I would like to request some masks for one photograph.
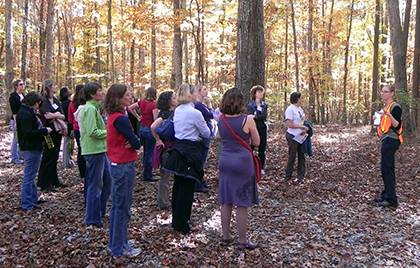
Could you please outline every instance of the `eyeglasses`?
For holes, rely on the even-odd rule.
[[[24,83],[20,83],[17,85],[21,86],[25,84]]]

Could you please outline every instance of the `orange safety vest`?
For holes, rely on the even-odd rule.
[[[390,131],[392,126],[392,122],[391,118],[387,115],[386,114],[390,113],[393,107],[393,105],[397,102],[392,102],[384,108],[384,113],[381,117],[380,124],[377,128],[377,133],[379,138],[382,138],[382,136]],[[398,137],[401,144],[403,143],[403,139],[402,132],[403,132],[402,121],[399,130],[394,129],[394,130]]]

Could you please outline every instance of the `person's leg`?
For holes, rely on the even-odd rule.
[[[109,161],[105,153],[101,154],[101,156],[103,159],[103,169],[101,197],[101,217],[104,217],[106,214],[106,209],[108,200],[111,193],[111,183],[110,166]]]
[[[293,141],[293,136],[288,133],[286,133],[286,137],[288,145],[288,160],[286,168],[286,173],[285,177],[286,179],[290,179],[292,176],[293,170],[297,152],[298,147],[298,143],[295,141]]]
[[[51,167],[51,174],[50,181],[53,186],[63,186],[63,185],[58,178],[57,166],[59,157],[61,143],[62,139],[62,135],[57,133],[53,133],[51,136],[54,143],[54,147],[52,152]]]
[[[144,138],[144,144],[143,167],[144,165],[143,178],[145,180],[152,180],[153,175],[152,170],[152,161],[153,151],[156,142],[151,132],[150,128],[143,127],[141,130],[142,135]]]
[[[21,191],[21,206],[22,210],[30,210],[34,208],[37,204],[37,199],[36,186],[34,194],[34,189],[35,179],[38,169],[41,156],[41,152],[27,151],[21,151],[24,158],[24,171],[22,184]]]
[[[16,121],[13,119],[11,119],[10,122],[10,128],[13,134],[13,138],[12,139],[10,153],[11,151],[11,162],[16,164],[20,163],[20,159],[18,143],[17,138]]]
[[[245,207],[237,207],[236,210],[236,220],[238,232],[238,239],[239,243],[244,244],[248,242],[247,238],[248,218],[248,209]]]
[[[86,206],[85,221],[86,225],[93,225],[102,226],[101,217],[101,201],[103,169],[104,169],[104,157],[101,155],[85,155],[86,162],[87,166],[86,178],[87,184],[87,189]]]
[[[232,205],[221,205],[221,218],[222,232],[223,238],[224,240],[228,240],[231,239],[230,231],[230,227],[232,211]]]
[[[69,137],[65,136],[63,138],[63,164],[65,168],[66,166],[66,168],[70,166],[70,162],[68,150],[68,138]]]
[[[50,178],[52,175],[51,168],[51,164],[54,153],[54,148],[49,148],[45,145],[43,150],[41,162],[39,170],[38,175],[37,185],[40,187],[41,191],[52,190],[52,187]]]
[[[258,128],[258,130],[260,137],[260,144],[258,148],[258,154],[261,164],[261,169],[265,169],[266,154],[267,138],[267,128],[265,127],[260,127],[262,128]]]
[[[399,141],[390,138],[386,138],[382,143],[381,150],[381,168],[384,184],[385,189],[382,197],[385,200],[396,206],[398,204],[395,187],[395,153],[399,146]]]
[[[178,201],[180,194],[179,195],[180,189],[180,176],[176,175],[174,175],[174,183],[172,189],[172,226],[174,229],[179,228],[180,224],[179,214],[178,209],[179,199]]]
[[[124,231],[124,237],[125,239],[124,246],[127,251],[128,251],[132,250],[128,244],[128,224],[130,220],[131,216],[132,197],[133,193],[134,182],[136,175],[136,169],[135,162],[131,162],[133,163],[129,163],[125,164],[126,168],[127,186],[125,189],[126,192],[125,195],[127,199],[125,210],[126,211],[125,216],[126,223],[127,227]]]
[[[80,132],[79,130],[75,130],[74,133],[78,149],[77,157],[77,161],[79,172],[81,178],[85,178],[86,168],[86,163],[83,156],[82,157],[82,152],[80,142]]]
[[[127,191],[126,190],[128,181],[125,173],[125,169],[124,165],[110,166],[110,172],[112,179],[112,204],[110,220],[109,235],[109,247],[113,256],[120,256],[123,254],[124,246],[126,242],[126,237],[124,237],[125,231],[123,230],[127,229],[126,213],[126,209],[128,201],[128,197],[126,195]]]
[[[303,152],[302,151],[302,145],[300,144],[298,144],[297,152],[298,156],[298,162],[297,175],[299,180],[303,180],[305,175],[305,157]]]
[[[171,208],[171,204],[169,198],[169,189],[170,179],[172,175],[168,172],[165,171],[161,169],[160,172],[160,179],[158,189],[158,207],[161,209]]]
[[[172,209],[173,211],[173,228],[177,231],[184,232],[182,233],[187,233],[191,230],[188,221],[190,220],[194,191],[194,180],[179,176],[175,176],[174,190],[175,189],[173,198],[175,205]]]

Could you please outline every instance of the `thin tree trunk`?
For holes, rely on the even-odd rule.
[[[343,91],[343,113],[342,122],[347,125],[347,87],[348,67],[348,58],[349,54],[350,38],[351,34],[353,17],[354,7],[354,0],[352,0],[350,8],[350,13],[348,22],[349,24],[347,32],[346,44],[345,51],[344,73],[343,84],[344,82]]]
[[[285,25],[286,29],[285,38],[285,50],[284,69],[284,75],[285,79],[283,79],[284,83],[283,85],[284,89],[284,109],[286,109],[287,105],[287,93],[289,76],[288,71],[288,57],[289,29],[289,10],[287,9]],[[281,118],[279,114],[279,119]]]
[[[173,0],[173,4],[175,19],[174,27],[173,32],[174,32],[173,47],[173,59],[171,88],[176,89],[182,84],[182,42],[181,38],[180,19],[180,10],[181,12],[180,0]]]
[[[417,0],[416,2],[415,35],[415,46],[414,50],[413,71],[413,97],[416,101],[414,102],[416,103],[415,107],[414,114],[416,125],[417,133],[420,133],[420,0]]]
[[[29,2],[28,0],[24,0],[24,13],[22,31],[22,44],[21,65],[21,79],[25,81],[27,77],[27,58],[28,38],[27,30],[29,15]]]
[[[56,79],[55,79],[58,85],[62,85],[61,81],[62,63],[62,49],[61,34],[61,30],[59,21],[61,20],[57,19],[57,35],[58,47],[56,65]],[[57,12],[57,18],[59,18],[59,14]]]
[[[66,78],[67,84],[71,87],[73,87],[72,78],[71,78],[73,74],[72,71],[72,44],[71,39],[72,34],[70,32],[68,19],[64,12],[62,12],[63,24],[65,36],[65,41],[64,39],[65,44],[66,54],[67,59],[66,64]]]
[[[373,114],[375,110],[379,109],[378,103],[379,81],[379,52],[380,18],[380,14],[381,10],[380,5],[380,0],[375,0],[375,11],[374,34],[374,40],[373,45],[374,49],[373,58],[373,63],[372,86],[372,97],[371,114]]]
[[[107,28],[108,48],[107,59],[108,69],[110,72],[111,82],[115,84],[115,72],[114,51],[113,46],[112,25],[112,5],[113,1],[112,0],[108,0],[107,5],[108,3],[108,14],[107,12],[108,20]]]
[[[101,67],[101,60],[99,42],[99,34],[100,36],[99,29],[99,23],[98,16],[95,16],[94,20],[95,26],[95,53],[96,57],[95,62],[95,71],[97,75],[101,75],[102,72]],[[96,1],[94,6],[95,12],[99,12],[97,3]],[[99,83],[102,80],[100,76],[99,77]]]
[[[293,0],[290,0],[291,13],[291,17],[293,34],[294,53],[295,59],[295,86],[297,91],[299,92],[300,90],[299,71],[299,58],[297,44],[297,37],[295,21],[295,16],[294,5]]]
[[[6,63],[5,84],[7,89],[11,92],[14,90],[13,85],[12,85],[14,77],[13,64],[13,33],[12,10],[12,0],[6,0],[5,3],[5,30],[6,48],[5,53],[6,51]]]
[[[308,40],[308,44],[307,49],[309,56],[309,60],[308,64],[309,70],[309,118],[314,122],[316,122],[315,106],[315,94],[314,89],[315,85],[313,71],[313,60],[312,62],[313,54],[312,56],[313,50],[313,13],[314,11],[313,0],[309,0],[308,6],[308,18],[309,16],[308,25],[308,37],[307,35]]]
[[[381,10],[380,14],[381,20],[381,27],[380,25],[381,31],[381,47],[383,47],[387,46],[388,42],[388,38],[387,38],[389,34],[388,31],[388,27],[389,27],[387,11],[386,6],[383,6],[385,3],[382,6],[382,2],[381,5]],[[386,52],[385,54],[380,48],[380,53],[382,58],[381,61],[381,68],[380,66],[381,72],[381,84],[385,84],[389,77],[389,68],[387,68],[388,57]]]
[[[153,17],[152,27],[151,32],[151,85],[156,88],[157,84],[156,67],[156,60],[157,56],[156,49],[156,27],[155,18]],[[156,0],[153,0],[152,3],[153,10],[156,3]]]
[[[54,42],[53,30],[54,14],[54,0],[48,0],[47,16],[46,27],[46,57],[43,76],[43,80],[52,78],[53,70],[53,66]]]
[[[135,76],[134,66],[135,64],[135,40],[133,39],[131,40],[130,55],[130,85],[133,89],[134,88]]]
[[[39,52],[40,58],[39,56],[41,68],[42,67],[43,67],[45,63],[45,56],[46,36],[45,21],[44,17],[45,1],[41,1],[39,13],[39,22],[40,20],[39,27]]]
[[[246,99],[249,99],[251,86],[258,85],[265,86],[265,52],[264,29],[264,10],[263,1],[239,0],[238,9],[237,45],[236,50],[236,69],[235,82],[237,88],[242,91]]]

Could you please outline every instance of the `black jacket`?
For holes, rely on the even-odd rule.
[[[43,151],[43,136],[48,134],[47,128],[43,127],[41,122],[33,109],[25,105],[22,105],[21,108],[17,114],[16,119],[18,140],[19,146],[21,151]]]
[[[267,119],[267,114],[268,106],[266,102],[262,102],[261,105],[261,110],[259,110],[257,109],[257,105],[255,101],[250,101],[247,106],[248,114],[256,115],[255,116],[255,120],[257,128],[266,128],[266,124],[265,123]]]
[[[180,140],[176,140],[173,146],[168,151],[169,155],[167,160],[163,163],[163,167],[162,169],[175,174],[176,175],[181,176],[200,181],[204,176],[203,165],[202,161],[204,158],[205,150],[206,148],[203,142],[199,141]]]
[[[10,94],[9,98],[9,102],[11,109],[13,115],[16,115],[18,112],[21,106],[21,100],[19,94],[14,91],[14,92]]]

